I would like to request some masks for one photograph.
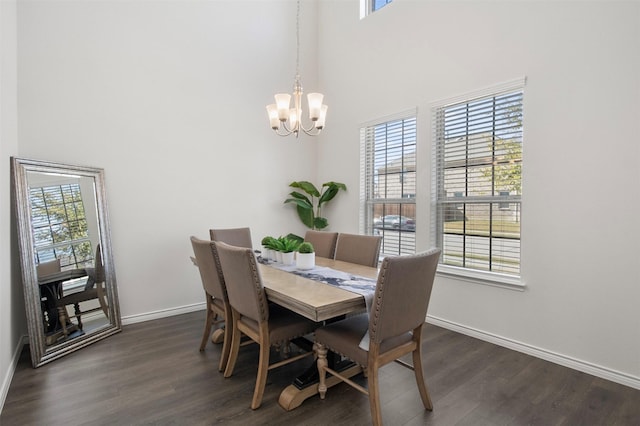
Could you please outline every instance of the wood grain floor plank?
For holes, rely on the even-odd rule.
[[[310,398],[295,410],[286,413],[277,403],[279,393],[310,364],[308,359],[269,372],[263,404],[258,410],[250,410],[258,359],[257,346],[242,347],[234,375],[226,379],[217,370],[221,346],[209,344],[204,352],[198,352],[205,312],[196,312],[178,316],[125,326],[123,332],[39,368],[31,369],[28,348],[23,351],[11,384],[0,419],[1,425],[61,425],[215,425],[370,425],[368,398],[344,384],[330,388],[326,399]],[[640,426],[640,391],[610,382],[438,327],[424,326],[423,367],[434,404],[434,412],[424,411],[412,372],[395,363],[384,366],[380,373],[382,414],[385,424],[393,426],[442,425],[563,425],[609,425]],[[356,382],[367,384],[363,376],[356,376]]]

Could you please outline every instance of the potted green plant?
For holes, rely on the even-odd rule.
[[[328,220],[321,216],[321,209],[324,204],[332,200],[340,190],[346,191],[347,188],[345,184],[333,181],[324,183],[320,192],[311,182],[305,181],[294,181],[289,186],[293,188],[301,189],[304,193],[294,191],[289,194],[291,197],[286,199],[283,203],[291,203],[295,204],[299,216],[303,224],[309,228],[314,230],[327,228],[328,224]]]
[[[271,236],[266,236],[262,239],[261,243],[263,248],[262,253],[262,257],[267,260],[276,260],[275,258],[274,243],[275,239]]]
[[[309,242],[303,242],[298,248],[296,263],[297,269],[311,269],[315,267],[315,253],[313,245]]]
[[[279,237],[280,245],[282,256],[282,263],[285,265],[293,265],[294,261],[295,252],[299,245],[298,241],[285,237]]]

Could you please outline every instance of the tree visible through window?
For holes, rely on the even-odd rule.
[[[381,254],[388,255],[410,254],[415,252],[416,211],[415,206],[416,182],[416,117],[412,114],[410,117],[393,119],[368,126],[361,129],[361,137],[363,145],[364,169],[364,179],[363,183],[365,195],[364,205],[365,233],[383,236]]]
[[[37,263],[60,259],[62,270],[67,269],[91,266],[93,259],[93,252],[88,234],[88,227],[79,184],[64,184],[54,186],[30,188],[30,196],[32,223],[36,256]]]
[[[443,249],[440,262],[447,265],[520,276],[520,235],[522,152],[522,106],[523,92],[520,90],[439,107],[435,111],[434,134],[435,208],[434,234],[437,245]]]

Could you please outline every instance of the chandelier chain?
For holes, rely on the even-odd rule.
[[[300,45],[300,32],[299,28],[300,12],[300,0],[297,1],[296,24],[296,75],[295,77],[297,81],[299,78],[299,67]]]

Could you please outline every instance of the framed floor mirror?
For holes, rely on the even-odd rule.
[[[18,241],[32,364],[35,368],[118,332],[122,329],[110,235],[110,230],[103,169],[18,158],[11,158],[13,196],[18,235]]]

